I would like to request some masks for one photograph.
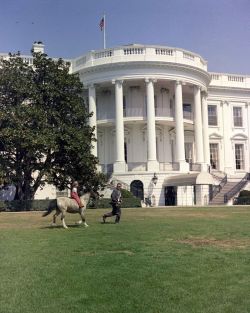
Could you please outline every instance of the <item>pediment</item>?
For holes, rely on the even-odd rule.
[[[223,136],[218,133],[215,133],[215,132],[209,135],[210,140],[211,139],[219,139],[219,140],[223,138]]]
[[[236,134],[230,138],[232,139],[230,140],[247,140],[248,138],[248,136],[242,133],[238,133]]]

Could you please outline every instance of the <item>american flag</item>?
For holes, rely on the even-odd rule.
[[[105,25],[104,26],[105,21],[104,23],[104,17],[103,17],[100,22],[99,24],[101,31],[102,31]]]

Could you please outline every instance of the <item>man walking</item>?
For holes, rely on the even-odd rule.
[[[119,223],[121,215],[121,204],[122,200],[121,195],[121,187],[122,187],[121,183],[118,183],[115,189],[112,191],[111,198],[112,211],[103,215],[103,223],[105,223],[107,217],[116,216],[115,223]]]

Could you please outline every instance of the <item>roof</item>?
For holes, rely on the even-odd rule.
[[[177,175],[169,177],[166,178],[163,183],[164,186],[179,186],[198,185],[213,185],[214,183],[213,177],[208,173],[206,172],[202,172],[200,173],[191,173],[179,175]]]

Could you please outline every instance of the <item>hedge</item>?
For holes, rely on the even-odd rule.
[[[239,193],[239,197],[250,197],[250,191],[248,190],[243,190]]]
[[[242,197],[235,198],[234,203],[236,205],[250,205],[250,197],[248,196],[240,196]]]
[[[96,209],[97,208],[111,208],[110,200],[111,202],[111,200],[107,198],[103,198],[96,201],[90,202],[87,207],[90,208]],[[124,208],[141,207],[141,200],[138,198],[135,197],[131,198],[123,198],[122,205],[121,207]]]
[[[237,205],[249,205],[250,203],[250,191],[248,190],[242,190],[239,194],[239,196],[238,197],[234,199],[234,204]]]
[[[49,203],[52,200],[46,200],[28,200],[24,201],[20,200],[6,201],[0,201],[0,211],[20,212],[23,211],[42,211],[47,210]]]
[[[44,200],[29,200],[23,201],[19,200],[7,201],[0,201],[0,211],[14,212],[29,211],[43,211],[47,210],[49,203],[52,199],[48,200]],[[92,209],[99,208],[111,208],[110,199],[101,199],[94,202],[95,201],[90,201],[87,207],[88,208]],[[134,197],[132,198],[124,198],[122,204],[122,208],[137,207],[141,207],[141,204],[140,199]]]

